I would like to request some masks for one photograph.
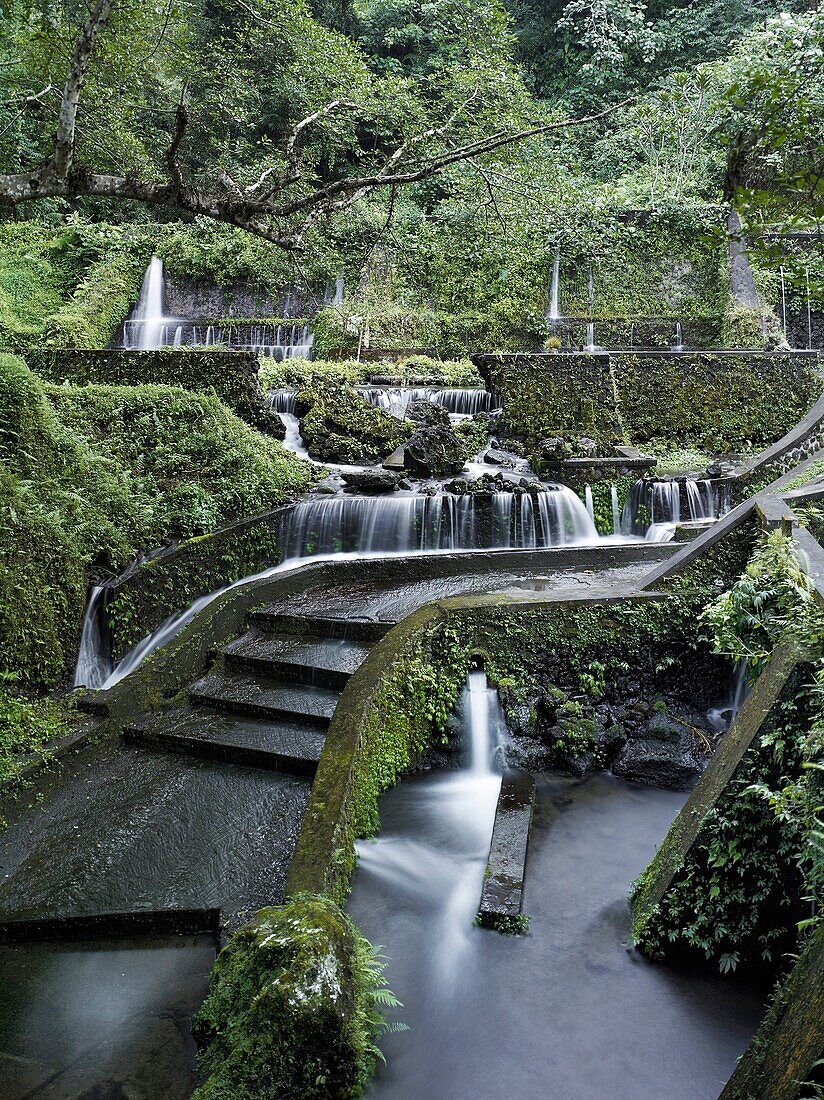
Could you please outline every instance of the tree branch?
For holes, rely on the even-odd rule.
[[[66,179],[72,167],[74,154],[76,118],[81,91],[92,56],[98,34],[104,29],[111,15],[112,0],[98,0],[83,27],[75,45],[61,100],[57,124],[51,169],[58,179]]]

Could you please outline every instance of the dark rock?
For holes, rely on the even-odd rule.
[[[679,790],[686,789],[702,770],[702,763],[692,738],[685,735],[677,742],[648,739],[629,740],[623,747],[612,765],[612,772],[617,776],[646,785]]]
[[[596,736],[596,742],[604,760],[608,762],[614,758],[627,741],[627,732],[622,725],[616,723],[603,727]]]
[[[449,493],[458,494],[464,494],[468,492],[470,488],[470,482],[463,478],[457,478],[444,484],[444,490]]]
[[[562,437],[552,437],[540,441],[538,444],[538,451],[541,457],[548,460],[562,461],[571,455],[571,447]]]
[[[597,445],[596,441],[588,437],[581,437],[577,442],[576,447],[576,451],[578,455],[589,458],[595,456],[597,452]]]
[[[325,382],[314,382],[296,395],[296,403],[301,420],[301,433],[311,454],[325,462],[358,465],[373,465],[395,449],[402,441],[405,431],[400,422],[383,410],[369,405],[353,387]]]
[[[483,457],[483,461],[488,464],[502,466],[507,468],[514,469],[517,464],[513,456],[507,452],[499,449],[490,448]]]
[[[442,426],[448,426],[450,422],[448,411],[442,406],[426,399],[411,401],[406,410],[406,419],[427,427]]]
[[[522,768],[528,771],[536,772],[548,769],[553,764],[553,754],[548,748],[528,735],[514,734],[506,747],[506,760],[508,766]]]
[[[345,473],[341,476],[347,487],[353,491],[368,494],[379,494],[397,491],[400,479],[398,475],[388,470],[382,469],[372,469],[374,470],[353,471]]]
[[[584,776],[603,767],[601,760],[595,753],[585,752],[576,755],[561,753],[556,753],[555,759],[558,766],[573,775]]]
[[[407,441],[405,452],[405,467],[412,473],[421,477],[436,477],[459,473],[464,467],[464,454],[462,444],[458,437],[448,427],[422,427]]]

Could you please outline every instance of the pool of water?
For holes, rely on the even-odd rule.
[[[13,1100],[185,1100],[195,1088],[195,1047],[188,1022],[207,994],[209,971],[215,959],[215,937],[163,935],[126,939],[0,946],[2,993],[0,1000],[0,1099]]]
[[[524,909],[532,918],[527,937],[507,937],[470,926],[481,888],[489,838],[477,835],[486,795],[477,791],[476,812],[467,816],[460,807],[466,775],[414,777],[386,794],[381,801],[382,830],[378,842],[364,846],[348,909],[367,937],[385,948],[388,982],[405,1007],[395,1015],[411,1028],[381,1042],[389,1064],[380,1067],[369,1096],[397,1100],[657,1100],[715,1100],[764,1013],[760,995],[719,977],[694,977],[651,962],[625,945],[629,929],[628,888],[653,854],[686,796],[682,793],[634,787],[605,774],[582,780],[547,774],[538,778],[536,809],[529,851]]]

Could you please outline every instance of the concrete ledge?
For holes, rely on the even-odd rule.
[[[817,439],[824,435],[824,395],[822,395],[804,417],[788,432],[771,446],[761,452],[753,458],[743,463],[733,470],[730,476],[739,480],[745,481],[754,475],[767,469],[777,462],[788,453],[809,443],[811,439]],[[801,353],[815,355],[816,353]],[[812,450],[818,449],[815,445]]]
[[[60,918],[10,920],[0,922],[0,943],[18,943],[50,940],[55,941],[165,933],[171,932],[186,935],[218,932],[220,927],[220,910],[213,908],[198,909],[169,909],[165,910],[99,913],[86,916],[75,916]]]
[[[717,802],[754,739],[768,721],[801,657],[795,645],[784,642],[777,646],[729,730],[723,737],[709,764],[671,826],[655,857],[648,867],[632,900],[634,933],[637,937],[655,908],[661,903],[699,834],[705,819]]]
[[[484,927],[509,931],[522,912],[527,850],[535,797],[535,781],[532,775],[519,770],[507,770],[504,774],[498,800],[487,868],[478,911],[478,923]]]

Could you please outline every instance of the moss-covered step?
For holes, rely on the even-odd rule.
[[[327,726],[333,714],[340,694],[332,689],[288,682],[255,675],[212,673],[195,683],[188,691],[193,702],[239,714],[278,719],[293,719],[299,722]]]
[[[801,1083],[809,1080],[814,1074],[814,1068],[824,1052],[824,925],[819,924],[789,975],[777,990],[763,1022],[756,1035],[720,1094],[719,1100],[796,1100],[798,1096],[819,1095],[814,1085],[805,1090]]]
[[[252,612],[248,618],[250,624],[271,632],[293,635],[344,639],[362,643],[367,642],[376,642],[382,638],[394,624],[394,621],[383,621],[352,616],[342,617],[315,615],[290,615],[282,611],[282,605],[276,604]]]
[[[261,633],[254,628],[222,649],[224,665],[229,671],[262,671],[267,674],[297,682],[318,685],[342,690],[351,676],[367,656],[370,647],[343,639],[312,636],[301,638],[294,635]]]
[[[481,926],[507,932],[522,930],[525,923],[522,913],[522,908],[528,843],[535,797],[535,782],[533,776],[523,771],[508,768],[503,777],[497,805],[489,856],[479,906],[477,920]]]
[[[172,752],[303,775],[314,776],[325,739],[325,730],[320,726],[282,720],[237,717],[223,711],[202,707],[192,708],[182,707],[161,711],[142,721],[124,727],[123,736],[125,743],[157,750]]]
[[[800,659],[800,655],[793,644],[784,641],[778,645],[727,733],[723,737],[706,770],[672,824],[656,855],[639,880],[632,901],[634,940],[641,940],[645,928],[665,898],[701,831],[704,822],[729,783],[754,739],[766,725]]]

